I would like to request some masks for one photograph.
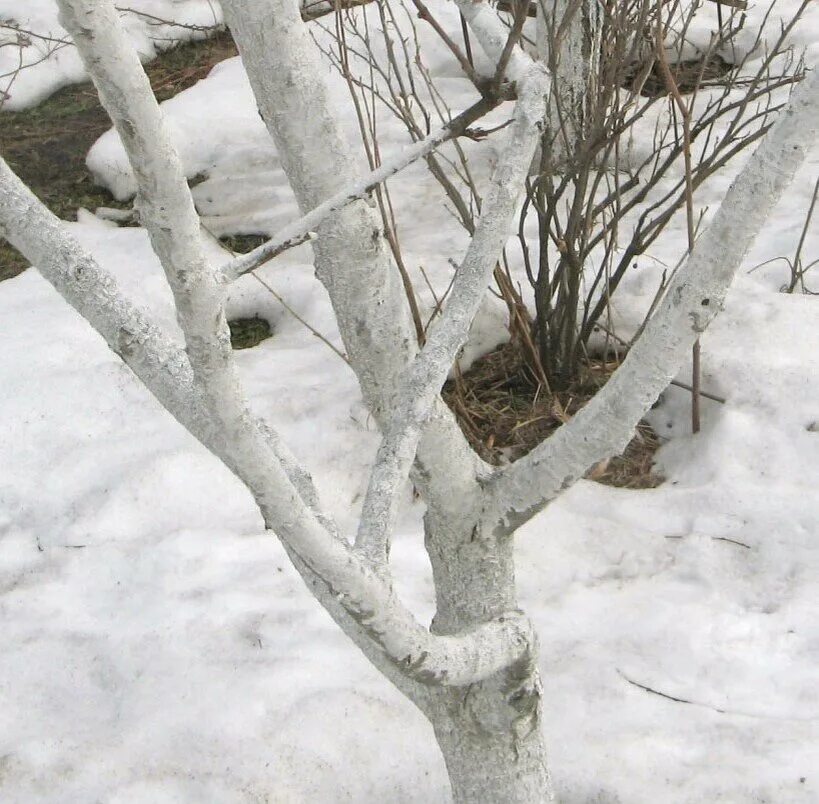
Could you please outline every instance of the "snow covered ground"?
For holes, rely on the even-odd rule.
[[[33,269],[0,287],[0,802],[448,802],[446,772],[426,721],[368,665],[309,595],[237,480],[175,423]],[[650,417],[667,442],[658,457],[668,483],[649,491],[621,491],[582,481],[517,534],[521,599],[541,633],[547,734],[558,797],[568,804],[819,801],[819,310],[814,297],[778,293],[788,274],[782,262],[751,270],[770,257],[793,254],[819,168],[818,147],[753,248],[716,323],[703,338],[704,387],[728,400],[724,405],[705,401],[703,432],[689,435],[687,395],[671,388]],[[252,276],[235,287],[229,312],[269,317],[275,337],[236,355],[254,408],[273,422],[316,479],[326,505],[345,530],[352,531],[378,439],[350,372],[338,357],[291,316]],[[194,192],[210,233],[272,232],[295,215],[295,206],[236,59],[218,66],[209,78],[165,104],[190,176],[207,175]],[[440,191],[420,166],[391,183],[407,263],[445,284],[465,239],[443,210]],[[120,229],[85,214],[70,229],[162,324],[178,335],[167,287],[142,229]],[[259,272],[297,313],[336,344],[338,336],[326,294],[312,275],[309,249],[300,246]],[[421,618],[432,614],[432,586],[421,537],[422,506],[408,494],[393,552],[401,593]],[[119,196],[128,196],[131,181],[115,136],[105,134],[92,151],[88,164]],[[630,281],[619,313],[626,322],[653,296],[658,271],[648,262]],[[455,108],[468,90],[446,57],[432,48],[429,66]],[[658,261],[675,262],[685,238],[681,219],[652,253]],[[717,206],[732,176],[727,173],[708,183],[697,197],[698,206]],[[384,115],[380,127],[384,152],[403,146],[407,135]],[[816,12],[796,36],[801,44],[819,43]],[[470,143],[477,177],[485,178],[492,156]],[[356,124],[340,80],[331,76],[352,135]],[[489,344],[499,329],[488,309],[479,335]],[[814,224],[806,243],[807,263],[819,252],[819,226]],[[75,75],[55,61],[51,78],[59,83]],[[205,233],[215,264],[229,256]],[[199,2],[178,0],[178,10],[193,13]]]

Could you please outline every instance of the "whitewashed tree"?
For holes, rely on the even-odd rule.
[[[504,54],[508,36],[494,9],[484,0],[457,0],[461,11],[488,57],[505,62],[506,81],[516,89],[513,122],[487,192],[478,226],[458,270],[449,302],[419,352],[400,278],[389,257],[378,217],[365,198],[376,184],[457,133],[471,113],[388,161],[372,175],[357,175],[351,145],[344,139],[313,43],[300,16],[297,0],[222,0],[258,103],[304,217],[262,247],[216,271],[203,254],[199,222],[177,154],[136,53],[130,48],[111,0],[59,0],[62,23],[71,35],[124,144],[138,184],[138,211],[170,284],[187,347],[183,351],[119,292],[114,281],[0,160],[0,231],[98,332],[175,418],[231,469],[249,488],[271,533],[278,537],[313,594],[368,658],[431,722],[448,768],[454,799],[460,802],[539,802],[553,799],[541,727],[542,713],[537,637],[517,601],[513,564],[514,532],[599,461],[622,450],[643,414],[675,375],[695,341],[717,313],[735,270],[818,133],[819,80],[814,72],[801,85],[740,176],[623,365],[590,404],[529,455],[503,469],[484,464],[469,447],[439,393],[476,312],[506,238],[541,133],[549,86],[548,72],[516,46]],[[342,534],[321,507],[313,482],[270,426],[251,412],[234,365],[224,311],[226,284],[292,243],[312,239],[317,274],[329,292],[349,359],[383,435],[356,534]],[[401,490],[410,476],[426,503],[425,542],[433,570],[438,610],[429,628],[416,620],[394,591],[389,563],[390,542]]]

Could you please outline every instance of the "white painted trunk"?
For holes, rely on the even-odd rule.
[[[547,754],[541,729],[542,693],[537,661],[537,645],[533,643],[529,653],[518,662],[483,682],[464,688],[443,691],[433,699],[438,706],[430,717],[449,772],[454,801],[472,804],[540,803],[554,800],[547,764]],[[498,613],[518,607],[514,570],[513,539],[498,539],[467,522],[442,522],[429,513],[425,519],[427,541],[436,587],[437,611],[433,624],[435,633],[456,633],[465,627],[492,620]]]
[[[587,132],[589,111],[596,93],[596,82],[600,66],[600,43],[602,19],[598,0],[540,0],[537,16],[537,41],[538,57],[546,66],[553,78],[552,90],[547,117],[545,140],[551,144],[550,164],[557,168],[570,158]]]
[[[350,356],[367,400],[381,422],[392,426],[373,478],[384,476],[388,507],[379,509],[377,488],[370,515],[387,517],[378,543],[388,539],[395,491],[418,442],[416,471],[427,506],[425,534],[435,582],[437,612],[430,630],[418,623],[395,595],[384,550],[366,556],[350,547],[323,513],[309,478],[271,430],[253,417],[243,397],[226,335],[222,284],[202,254],[197,218],[163,120],[134,52],[128,47],[110,0],[59,0],[64,19],[122,136],[139,183],[143,217],[174,293],[187,347],[184,354],[119,295],[116,285],[0,160],[0,232],[23,251],[107,340],[168,409],[244,481],[312,591],[372,662],[429,717],[444,755],[456,803],[547,802],[553,799],[541,729],[542,709],[536,638],[516,599],[512,532],[596,461],[616,451],[674,373],[691,343],[715,315],[745,250],[816,137],[819,124],[819,73],[810,74],[731,190],[724,204],[621,369],[585,409],[525,459],[493,473],[474,456],[434,391],[471,320],[484,276],[488,275],[534,143],[530,102],[543,104],[543,77],[521,50],[514,51],[506,76],[518,83],[519,103],[508,152],[499,158],[498,187],[488,196],[475,240],[464,261],[458,297],[431,342],[441,353],[418,356],[400,281],[390,262],[377,219],[367,202],[353,202],[323,219],[314,242],[318,273],[330,293]],[[256,94],[304,213],[343,190],[356,188],[356,171],[295,0],[223,0]],[[494,59],[503,47],[503,28],[488,3],[457,0],[481,44]],[[398,405],[400,390],[411,396]]]
[[[520,199],[528,169],[539,141],[548,85],[547,76],[539,65],[533,64],[519,82],[518,99],[508,139],[493,173],[478,222],[464,258],[458,268],[443,312],[430,331],[423,349],[408,368],[399,392],[398,406],[389,419],[372,474],[362,513],[362,519],[356,545],[365,551],[371,560],[386,564],[389,540],[397,518],[400,493],[413,461],[424,424],[440,399],[440,391],[461,348],[466,342],[470,328],[507,240]]]
[[[454,802],[458,804],[544,804],[555,800],[546,761],[546,752],[539,726],[540,710],[540,691],[531,694],[532,711],[537,710],[537,716],[527,710],[524,723],[530,718],[534,724],[531,731],[516,732],[516,719],[519,715],[515,703],[505,703],[510,699],[505,681],[502,677],[491,684],[486,683],[451,693],[446,701],[438,704],[444,708],[446,713],[436,715],[432,722],[436,736],[447,766]],[[525,691],[517,701],[527,705],[530,701]],[[537,680],[534,675],[527,685]]]
[[[282,164],[303,215],[343,190],[356,186],[361,172],[341,128],[336,99],[331,96],[316,48],[299,13],[297,3],[291,0],[225,0],[222,7],[243,59],[258,106],[279,151]],[[380,424],[396,405],[395,396],[405,367],[419,351],[400,275],[391,261],[378,214],[365,200],[341,208],[318,225],[314,246],[316,274],[330,295],[344,344],[370,410]],[[489,473],[489,468],[470,449],[448,408],[438,399],[427,422],[418,449],[414,481],[426,497],[457,514],[460,508],[458,501],[471,496],[477,490],[477,476]]]
[[[397,271],[390,264],[378,221],[370,207],[361,202],[341,208],[318,227],[314,245],[317,273],[330,294],[351,359],[369,404],[385,425],[389,407],[409,410],[400,425],[424,425],[417,453],[421,489],[428,506],[426,540],[434,568],[439,608],[432,631],[441,636],[463,634],[496,621],[516,607],[511,542],[497,543],[492,535],[478,542],[471,526],[481,501],[477,476],[486,472],[453,429],[451,417],[442,411],[437,393],[449,366],[440,354],[431,375],[432,365],[416,364],[417,382],[403,382],[402,374],[417,352]],[[306,213],[356,181],[358,174],[340,128],[315,52],[293,2],[283,0],[267,3],[225,0],[225,13],[246,65],[256,99],[271,132],[302,211]],[[422,709],[433,725],[450,774],[456,802],[549,802],[551,793],[540,726],[540,688],[532,636],[522,657],[482,682],[456,688],[430,690]],[[442,348],[448,355],[463,337],[474,310],[482,276],[487,279],[501,250],[537,137],[537,91],[543,111],[543,90],[532,84],[533,100],[523,101],[519,136],[512,139],[498,204],[486,203],[482,232],[466,259],[469,295],[457,299],[450,316],[454,329],[447,324],[439,330]],[[369,500],[374,528],[364,529],[364,556],[384,573],[394,493],[408,457],[415,453],[413,431],[400,431],[394,447],[387,441],[378,464],[386,473],[383,488],[378,473]],[[496,58],[503,46],[499,20],[487,5],[470,4]],[[543,73],[519,50],[509,64],[517,80]],[[411,396],[388,402],[400,387]]]
[[[63,24],[72,36],[104,104],[121,136],[138,184],[143,218],[174,294],[194,382],[208,415],[201,423],[208,430],[202,440],[244,481],[256,501],[268,527],[278,535],[303,566],[318,577],[353,622],[378,647],[371,654],[382,669],[392,664],[409,678],[426,684],[460,686],[487,678],[525,655],[532,638],[529,620],[514,611],[457,635],[438,637],[429,633],[399,600],[388,578],[369,569],[302,492],[299,477],[266,428],[251,415],[236,372],[224,318],[224,298],[214,270],[203,257],[198,220],[163,118],[134,50],[129,45],[111,0],[58,0]],[[8,223],[11,231],[26,224],[12,215]],[[366,308],[357,310],[360,320],[366,321]]]

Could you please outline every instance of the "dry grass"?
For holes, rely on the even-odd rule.
[[[444,399],[455,413],[461,427],[468,440],[484,460],[496,465],[520,458],[544,440],[588,402],[605,383],[618,365],[614,362],[592,361],[584,367],[577,382],[567,391],[552,395],[536,383],[521,358],[519,349],[511,344],[505,344],[477,361],[468,372],[447,382],[443,390]],[[662,482],[662,478],[652,471],[654,455],[660,444],[658,436],[647,423],[641,422],[633,438],[624,453],[592,468],[586,477],[611,486],[635,489],[654,488]]]
[[[689,94],[701,88],[711,85],[723,85],[727,83],[736,67],[717,54],[712,54],[706,59],[700,58],[673,63],[669,65],[676,84],[681,94]],[[657,97],[668,93],[667,85],[658,62],[654,63],[640,90],[640,94],[646,97]],[[637,78],[643,74],[647,64],[633,64],[628,70],[625,86],[632,88]]]

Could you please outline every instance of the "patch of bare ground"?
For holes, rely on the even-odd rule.
[[[590,400],[605,383],[618,366],[615,361],[591,360],[582,367],[579,379],[568,390],[553,394],[537,383],[514,345],[507,343],[477,360],[468,371],[448,381],[443,388],[443,397],[455,414],[462,430],[472,446],[484,460],[495,465],[517,460],[547,438]],[[660,439],[648,423],[641,422],[623,454],[596,465],[587,475],[589,479],[618,488],[643,489],[657,487],[664,479],[652,469],[655,454],[660,445]]]
[[[85,165],[85,156],[95,140],[110,128],[111,123],[91,84],[85,83],[64,88],[36,107],[17,112],[0,111],[0,152],[13,169],[43,202],[58,216],[66,220],[75,220],[77,208],[123,207],[103,188],[96,185]],[[144,67],[159,102],[168,99],[205,77],[216,63],[238,54],[229,32],[220,32],[205,40],[186,43],[165,51]],[[5,241],[0,238],[0,280],[15,276],[28,267],[28,262]]]
[[[719,55],[713,53],[702,57],[673,63],[669,65],[675,83],[681,94],[688,94],[709,86],[723,86],[728,82],[737,67]],[[639,88],[640,94],[646,97],[656,97],[667,94],[668,88],[660,66],[655,60],[649,64],[637,63],[631,65],[626,75],[626,87],[634,89]]]

